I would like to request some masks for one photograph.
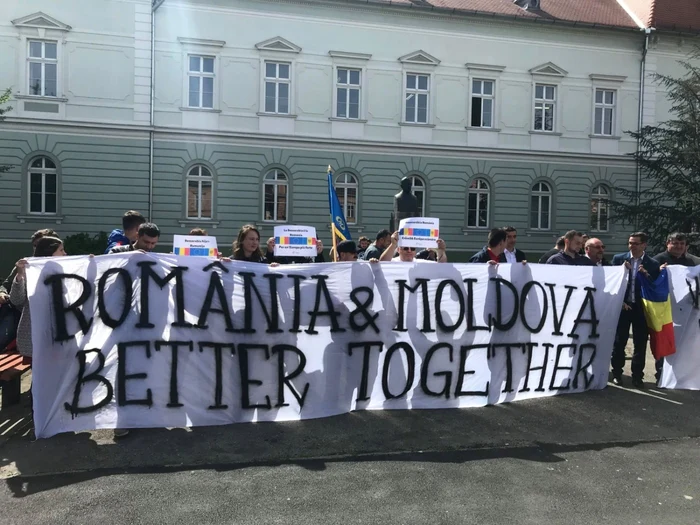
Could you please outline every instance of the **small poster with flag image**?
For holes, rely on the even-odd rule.
[[[174,248],[173,252],[175,255],[186,256],[214,257],[218,257],[219,254],[216,237],[210,236],[200,236],[178,235],[174,235],[174,240],[173,244]]]
[[[642,306],[650,336],[650,345],[652,353],[657,360],[675,353],[676,348],[673,324],[668,271],[664,267],[655,281],[651,281],[645,271],[638,274],[640,280],[642,299]]]
[[[437,243],[439,236],[439,218],[414,217],[401,220],[399,226],[399,236],[398,247],[428,248],[437,248]]]
[[[275,245],[274,254],[277,257],[316,257],[317,253],[317,245],[316,228],[308,226],[299,226],[281,225],[274,228]]]

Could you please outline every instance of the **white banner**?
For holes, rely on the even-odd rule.
[[[34,343],[33,386],[36,436],[99,428],[172,427],[317,418],[363,409],[388,409],[469,407],[602,388],[607,382],[611,349],[626,284],[625,268],[519,265],[343,263],[269,267],[265,265],[169,255],[133,253],[94,257],[30,258],[28,277]]]
[[[676,348],[676,353],[665,358],[665,362],[660,385],[665,388],[700,390],[700,267],[684,267],[675,265],[667,267],[670,275],[670,289]]]

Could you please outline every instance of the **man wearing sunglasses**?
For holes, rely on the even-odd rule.
[[[391,261],[400,262],[435,262],[428,259],[417,259],[416,257],[417,251],[415,247],[404,247],[398,248],[398,257],[394,258],[398,245],[399,232],[394,232],[391,236],[391,243],[382,254],[379,260],[385,262]],[[444,240],[438,239],[438,262],[446,262],[447,258],[445,253],[446,247]]]
[[[610,266],[611,264],[604,257],[605,246],[599,238],[589,238],[585,244],[585,256],[593,262],[597,266]]]

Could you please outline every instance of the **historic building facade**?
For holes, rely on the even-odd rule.
[[[643,183],[630,156],[637,144],[625,132],[666,119],[670,104],[649,75],[654,72],[680,73],[678,61],[696,40],[691,31],[644,31],[647,23],[621,1],[609,0],[604,13],[561,13],[556,23],[534,23],[539,11],[504,2],[505,13],[486,14],[394,4],[321,1],[202,0],[151,2],[147,0],[76,0],[60,11],[51,0],[31,0],[6,6],[0,15],[0,87],[12,87],[13,108],[0,126],[0,163],[14,166],[0,177],[0,264],[4,266],[26,251],[32,230],[51,226],[62,235],[112,230],[126,209],[139,209],[162,228],[164,245],[193,226],[204,226],[226,246],[243,223],[256,223],[267,237],[279,223],[313,224],[328,241],[327,165],[333,166],[337,190],[353,234],[371,236],[388,225],[392,202],[402,176],[411,177],[424,215],[438,217],[453,260],[463,259],[483,245],[488,228],[509,224],[518,228],[521,249],[540,256],[562,232],[574,227],[603,238],[610,249],[624,249],[628,231],[609,220],[607,201],[619,187],[633,188]]]

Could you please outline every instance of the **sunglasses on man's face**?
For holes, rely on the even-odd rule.
[[[402,251],[415,251],[416,249],[417,248],[411,247],[402,247]]]

